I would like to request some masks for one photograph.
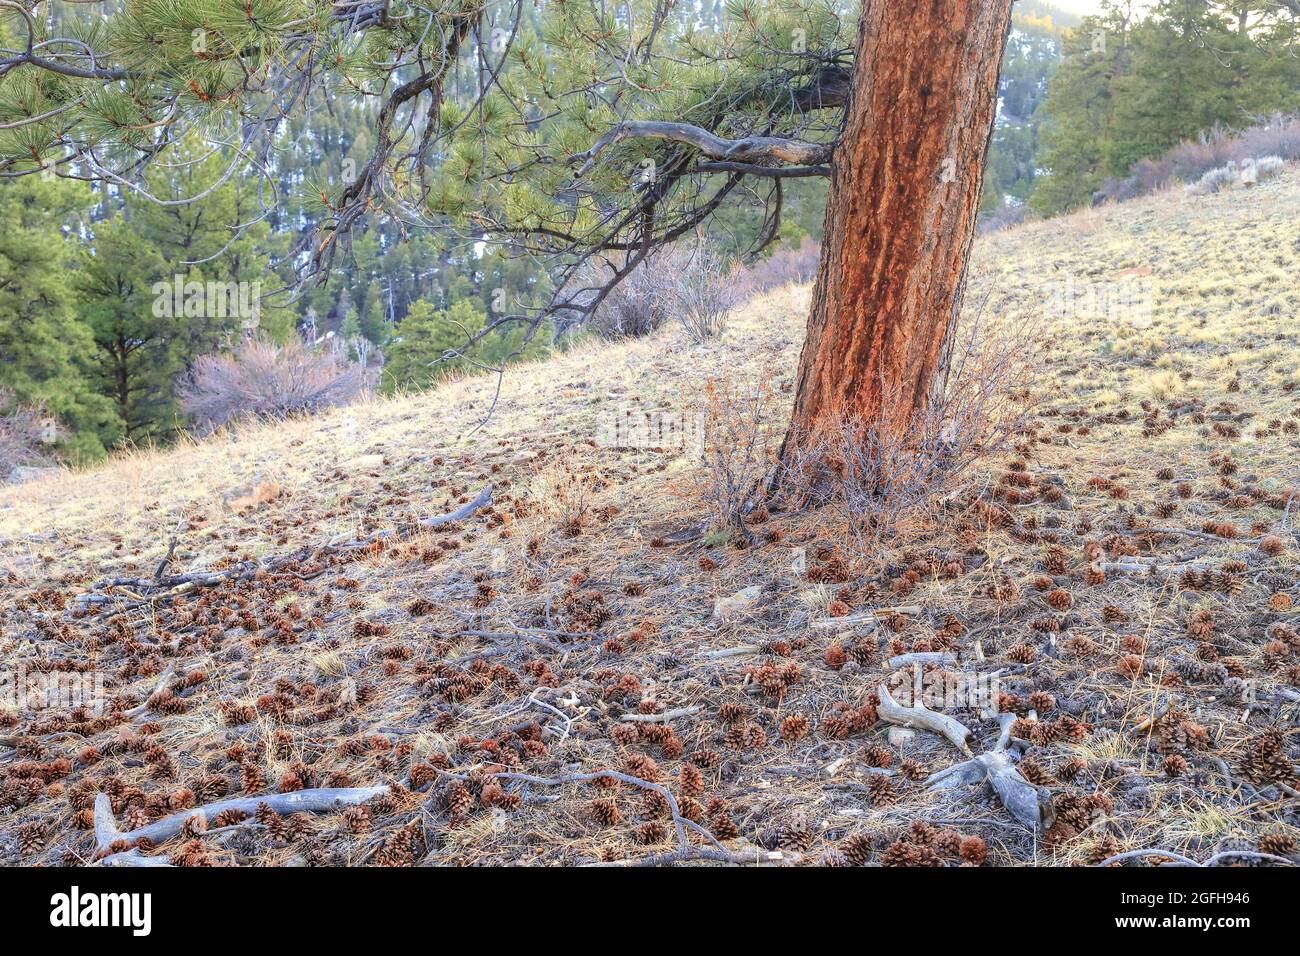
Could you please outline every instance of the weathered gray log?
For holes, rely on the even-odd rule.
[[[196,816],[212,819],[223,811],[231,809],[252,816],[260,804],[267,804],[274,813],[284,815],[300,812],[327,812],[357,805],[389,792],[388,785],[360,788],[321,788],[230,799],[179,812],[137,829],[125,832],[120,831],[112,812],[111,801],[107,794],[98,794],[94,807],[94,831],[99,852],[104,852],[115,842],[121,840],[132,842],[143,838],[159,845],[179,834],[184,824]]]
[[[1055,817],[1050,791],[1030,784],[1012,763],[1006,751],[1012,739],[1011,729],[1016,717],[1012,714],[1002,714],[999,718],[1001,732],[998,741],[990,751],[949,767],[932,775],[926,782],[927,789],[945,790],[986,781],[1006,808],[1017,821],[1039,835],[1053,824]]]
[[[942,735],[965,753],[970,753],[967,741],[971,733],[961,722],[949,716],[929,709],[919,702],[911,707],[905,707],[894,701],[885,684],[878,686],[879,705],[877,711],[880,719],[889,723],[926,730]]]
[[[1005,751],[991,751],[973,758],[984,771],[988,781],[1002,803],[1015,819],[1038,834],[1050,827],[1055,818],[1050,792],[1045,789],[1030,784],[1010,761]]]
[[[682,717],[694,715],[702,711],[703,706],[697,705],[657,713],[643,714],[626,714],[618,719],[628,722],[665,722]]]
[[[894,668],[909,666],[915,663],[945,665],[957,663],[957,655],[944,652],[918,652],[898,655],[889,658],[888,665]]]
[[[137,848],[132,848],[131,850],[109,855],[98,861],[97,866],[119,868],[126,867],[149,868],[173,868],[173,864],[165,857],[151,857],[141,854]]]

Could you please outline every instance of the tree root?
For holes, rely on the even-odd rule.
[[[1108,857],[1095,865],[1099,867],[1106,867],[1118,862],[1152,856],[1161,856],[1170,858],[1174,862],[1161,864],[1165,865],[1207,868],[1219,865],[1221,860],[1233,858],[1243,858],[1275,862],[1292,866],[1296,865],[1294,861],[1285,857],[1255,851],[1235,850],[1223,851],[1215,854],[1202,863],[1173,851],[1157,848],[1125,851]]]

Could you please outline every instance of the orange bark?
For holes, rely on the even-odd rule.
[[[1012,0],[863,0],[853,79],[847,106],[845,131],[834,152],[821,258],[799,371],[794,411],[786,451],[802,446],[824,426],[852,420],[864,427],[902,428],[925,408],[947,337],[959,313],[996,107],[998,73],[1009,27]]]

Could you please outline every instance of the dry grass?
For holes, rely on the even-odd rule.
[[[775,368],[773,417],[787,414],[808,289],[785,288],[731,316],[721,336],[700,347],[672,328],[646,339],[592,347],[508,375],[495,418],[477,431],[496,381],[468,377],[429,393],[374,400],[304,420],[244,428],[166,451],[138,450],[95,470],[0,490],[0,570],[6,578],[0,652],[10,664],[99,668],[117,713],[146,701],[166,664],[203,674],[147,720],[91,725],[37,710],[0,731],[22,748],[0,750],[0,859],[16,863],[89,861],[94,842],[77,821],[85,793],[109,789],[121,812],[156,817],[177,791],[408,782],[412,787],[369,809],[370,825],[326,814],[289,830],[240,827],[155,850],[188,863],[573,863],[641,861],[676,847],[673,829],[636,787],[489,781],[505,769],[547,777],[611,769],[656,779],[704,808],[700,820],[732,852],[780,862],[916,860],[934,836],[916,820],[984,839],[994,864],[1094,862],[1118,850],[1157,846],[1196,857],[1298,833],[1284,766],[1253,758],[1261,731],[1292,726],[1297,669],[1295,535],[1281,522],[1297,449],[1296,275],[1300,180],[1294,170],[1253,190],[1194,199],[1165,195],[995,234],[978,242],[968,297],[1007,332],[1036,322],[1051,338],[1033,430],[1007,459],[987,463],[989,493],[938,509],[908,540],[857,557],[834,509],[750,515],[751,540],[704,537],[673,545],[672,533],[708,517],[690,457],[669,446],[616,447],[597,439],[612,415],[686,413],[708,379]],[[886,666],[890,654],[929,649],[958,653],[962,671],[1004,670],[1001,705],[1017,712],[1064,822],[1039,841],[979,790],[938,795],[913,779],[961,756],[932,734],[891,740],[868,706],[882,681],[902,692],[913,679]],[[67,602],[107,576],[150,576],[175,535],[172,573],[308,549],[282,572],[149,606],[123,588],[100,588],[115,603],[83,615]],[[1135,275],[1152,280],[1152,310],[1121,327],[1107,314],[1043,324],[1051,282],[1119,281]],[[491,481],[494,504],[466,522],[347,554],[312,554],[319,545],[453,509]],[[996,722],[953,702],[981,749],[997,738]],[[1186,718],[1137,734],[1138,723],[1168,698]],[[628,716],[686,708],[667,734]],[[1178,777],[1163,769],[1169,756],[1188,761]],[[396,835],[418,831],[407,854]],[[1283,737],[1292,764],[1298,739]]]

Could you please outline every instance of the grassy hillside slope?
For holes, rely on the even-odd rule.
[[[94,470],[0,490],[0,654],[10,668],[103,672],[109,713],[0,712],[0,862],[89,862],[97,855],[90,806],[105,791],[122,831],[228,797],[329,786],[399,785],[361,810],[305,816],[207,819],[161,845],[140,848],[182,864],[321,863],[644,862],[688,855],[779,863],[1080,863],[1154,847],[1204,860],[1223,850],[1295,854],[1300,642],[1292,486],[1300,485],[1299,172],[1251,189],[1198,198],[1170,194],[1022,227],[979,240],[966,305],[996,335],[1039,343],[1034,435],[1016,455],[982,465],[983,490],[879,549],[860,551],[832,512],[779,513],[753,525],[754,547],[671,536],[705,516],[694,461],[672,449],[610,448],[599,440],[613,417],[640,410],[690,416],[709,377],[772,383],[764,423],[778,439],[797,359],[809,290],[788,288],[748,305],[707,349],[670,330],[647,340],[589,348],[508,374],[487,424],[497,380],[478,377],[301,421],[254,427],[171,450],[133,452]],[[928,675],[995,674],[1024,779],[1043,788],[1044,826],[1036,837],[981,787],[927,787],[925,778],[967,758],[947,739],[877,721],[879,686],[906,701],[915,673],[888,660],[912,652],[953,654]],[[493,503],[465,520],[359,548],[337,545],[460,507],[491,483]],[[999,740],[996,715],[953,704],[977,755]],[[179,576],[234,567],[248,572],[205,587]],[[697,826],[677,833],[668,797]],[[1098,291],[1125,301],[1115,313],[1086,296]],[[616,770],[653,786],[590,775]]]

